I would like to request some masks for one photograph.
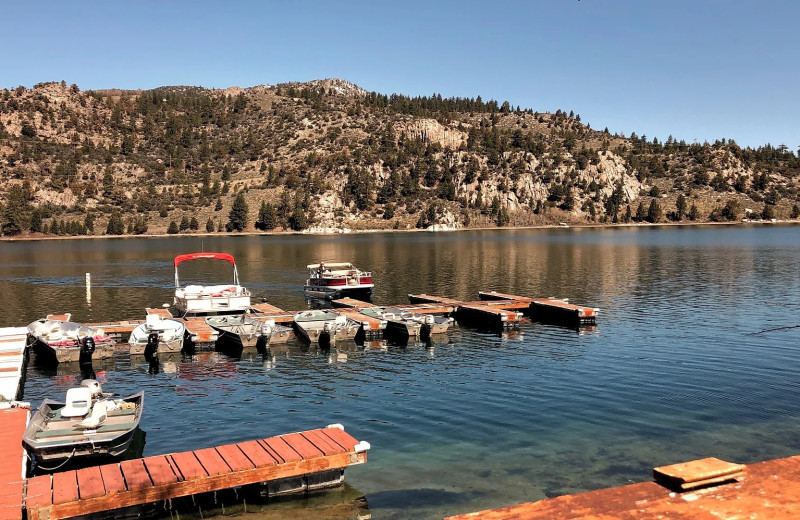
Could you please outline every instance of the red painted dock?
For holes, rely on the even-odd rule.
[[[25,505],[28,520],[56,520],[156,502],[172,498],[221,490],[245,485],[303,476],[326,471],[341,470],[349,466],[366,462],[369,445],[354,438],[336,424],[325,428],[186,452],[163,455],[35,477],[27,481],[27,491]],[[16,441],[22,436],[19,431]]]
[[[652,481],[564,496],[511,506],[453,516],[446,520],[486,520],[509,519],[525,520],[564,519],[636,519],[640,520],[677,519],[717,520],[722,519],[800,519],[800,456],[750,464],[723,483],[689,491],[678,492]]]
[[[2,460],[0,467],[0,520],[23,520],[23,504],[24,476],[26,468],[25,452],[21,440],[29,418],[30,412],[28,408],[10,408],[0,408],[0,453]],[[4,402],[2,406],[8,406]]]

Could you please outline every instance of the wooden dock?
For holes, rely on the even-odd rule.
[[[537,321],[575,327],[596,324],[598,309],[573,305],[565,300],[552,298],[534,298],[489,291],[480,291],[478,301],[462,301],[446,297],[423,294],[408,294],[410,304],[391,305],[392,308],[418,315],[453,316],[460,325],[482,329],[499,330],[517,327],[523,315]],[[191,351],[213,350],[216,346],[217,332],[206,324],[204,317],[176,318],[166,308],[147,308],[146,313],[183,321],[187,332],[187,348]],[[376,306],[372,303],[349,298],[331,301],[337,311],[363,324],[356,339],[369,341],[383,338],[386,325],[383,321],[360,313],[359,309]],[[291,326],[298,311],[285,310],[268,303],[262,302],[251,306],[248,312],[250,316],[259,319],[270,319],[279,324]],[[95,329],[99,328],[119,342],[126,341],[131,332],[143,320],[127,320],[123,321],[87,324]]]
[[[295,478],[304,478],[322,472],[343,472],[346,467],[366,462],[369,444],[356,439],[344,431],[341,425],[332,425],[325,428],[180,453],[161,455],[35,477],[27,481],[25,504],[28,520],[57,520],[157,502],[169,499],[264,482],[270,483]],[[19,444],[20,432],[16,439]]]
[[[480,291],[479,296],[483,302],[493,301],[512,302],[517,305],[527,306],[527,309],[522,311],[528,316],[537,321],[578,326],[595,324],[599,309],[571,304],[566,299],[550,298],[532,298],[506,294],[493,291]]]
[[[347,317],[360,323],[361,327],[356,337],[357,340],[365,340],[382,339],[388,322],[361,313],[359,309],[343,307],[335,309],[336,313]]]
[[[724,474],[721,483],[711,483],[693,490],[680,492],[652,481],[564,496],[495,509],[453,516],[446,520],[475,520],[516,519],[520,520],[625,518],[647,520],[676,518],[687,519],[789,519],[800,518],[800,455],[751,464],[746,466],[715,462],[711,472],[707,471],[709,459],[660,468],[655,471],[684,466],[699,468],[698,474],[681,477],[687,481],[715,474]]]
[[[25,475],[27,459],[21,440],[30,415],[29,409],[24,407],[10,407],[9,403],[0,403],[0,452],[4,461],[0,465],[0,520],[23,520],[23,504]]]
[[[512,309],[504,308],[506,302],[497,305],[481,301],[473,302],[462,302],[451,298],[434,296],[424,294],[418,295],[409,294],[409,299],[412,304],[433,304],[450,306],[455,307],[452,316],[461,324],[481,328],[487,328],[493,330],[501,330],[518,326],[522,313]],[[513,306],[519,305],[513,301],[509,304]]]
[[[0,401],[14,401],[21,395],[21,382],[23,378],[26,359],[27,327],[7,327],[0,329]]]
[[[291,325],[294,319],[295,311],[286,311],[268,303],[258,303],[260,304],[251,305],[250,314],[256,317],[262,317],[272,319],[278,324]]]

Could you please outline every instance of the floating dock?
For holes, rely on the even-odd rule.
[[[345,467],[366,462],[369,444],[356,439],[344,431],[341,425],[332,425],[325,428],[185,452],[162,455],[34,477],[27,481],[25,504],[28,520],[57,520],[152,503],[174,498],[267,482],[269,493],[280,494],[286,490],[285,483],[299,479],[299,484],[292,483],[291,491],[315,486],[314,474],[333,475],[333,485],[340,483]],[[22,434],[18,432],[15,439],[18,445]]]
[[[3,461],[0,465],[0,520],[23,520],[23,504],[25,476],[27,465],[26,454],[21,442],[30,414],[29,408],[23,407],[13,407],[8,403],[0,403],[0,451]]]
[[[446,297],[423,294],[408,294],[410,304],[390,305],[393,309],[418,315],[451,316],[462,326],[496,331],[517,327],[523,315],[537,321],[576,327],[595,325],[599,309],[574,305],[563,299],[547,298],[533,298],[490,291],[480,291],[478,301],[462,301]],[[147,314],[156,314],[164,318],[183,321],[187,330],[186,347],[191,351],[215,350],[218,333],[206,323],[203,317],[175,318],[166,308],[146,308]],[[357,339],[368,341],[383,339],[386,325],[383,321],[360,313],[360,309],[377,306],[375,303],[348,298],[331,301],[336,311],[362,324]],[[284,310],[267,302],[251,305],[248,314],[256,319],[273,320],[278,324],[291,326],[298,311]],[[126,320],[124,321],[86,324],[94,328],[100,328],[118,342],[125,342],[134,328],[144,322],[140,320]],[[54,319],[63,316],[68,319],[69,315],[51,315]]]
[[[268,303],[258,303],[260,304],[251,305],[250,314],[255,317],[261,318],[274,319],[276,323],[280,324],[289,325],[293,323],[295,312],[291,311],[286,311]]]
[[[20,397],[26,360],[27,332],[27,327],[7,327],[0,329],[0,401],[13,401]]]
[[[345,316],[357,322],[361,323],[361,327],[356,337],[357,340],[364,340],[368,341],[383,338],[384,333],[388,323],[384,320],[362,314],[358,309],[342,307],[334,310],[337,314]]]
[[[495,301],[512,302],[517,305],[527,305],[527,310],[522,311],[528,316],[537,321],[576,326],[595,325],[599,309],[571,304],[565,299],[551,298],[530,298],[490,291],[486,292],[482,291],[478,294],[482,301]]]
[[[474,520],[512,519],[525,520],[603,518],[625,518],[647,520],[671,518],[694,519],[731,519],[735,518],[782,519],[800,518],[800,455],[751,464],[745,466],[712,459],[705,459],[654,469],[654,477],[662,481],[664,477],[674,482],[665,486],[653,481],[559,497],[528,503],[449,517],[447,520]],[[707,481],[701,486],[681,493],[673,484],[689,483]]]
[[[518,326],[522,313],[515,310],[506,310],[502,305],[492,305],[482,301],[474,302],[462,302],[450,298],[434,296],[424,294],[418,295],[408,294],[411,303],[444,305],[455,307],[452,316],[461,324],[481,328],[487,328],[493,330],[501,330]]]

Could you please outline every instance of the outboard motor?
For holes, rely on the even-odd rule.
[[[148,336],[147,343],[145,347],[144,352],[145,359],[149,361],[151,359],[156,356],[157,356],[159,339],[158,333],[150,333]]]
[[[95,351],[96,347],[95,343],[92,337],[86,337],[82,339],[82,344],[80,349],[79,358],[79,363],[91,363],[92,356]]]

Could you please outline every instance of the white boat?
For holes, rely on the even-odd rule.
[[[302,337],[310,343],[331,344],[338,340],[353,340],[361,325],[361,324],[345,316],[329,310],[318,309],[298,312],[294,317],[295,326]]]
[[[309,276],[304,286],[304,293],[308,298],[326,299],[330,300],[349,297],[366,301],[370,300],[374,286],[371,272],[361,271],[350,263],[344,262],[321,262],[317,264],[311,264],[307,266]]]
[[[54,363],[77,362],[113,357],[115,346],[114,340],[101,329],[94,329],[78,323],[69,321],[70,315],[66,314],[66,320],[44,318],[30,323],[27,328],[30,337],[34,343],[34,347],[43,361]]]
[[[142,415],[143,391],[124,398],[113,399],[111,394],[104,394],[96,380],[88,379],[82,382],[80,387],[68,389],[65,403],[45,399],[31,419],[24,433],[22,443],[35,459],[39,470],[51,471],[59,468],[67,462],[90,459],[122,457],[130,446]]]
[[[251,304],[251,297],[250,292],[239,284],[238,272],[235,261],[232,255],[225,253],[192,253],[177,256],[174,260],[175,272],[175,292],[173,304],[180,316],[202,316],[243,313],[249,309]],[[188,285],[184,287],[180,286],[178,267],[181,263],[193,260],[220,260],[230,262],[233,267],[233,284],[204,285]]]
[[[183,348],[185,332],[185,326],[183,322],[171,319],[163,318],[156,314],[147,314],[145,322],[135,327],[129,338],[130,353],[135,355],[146,354],[180,352]]]

